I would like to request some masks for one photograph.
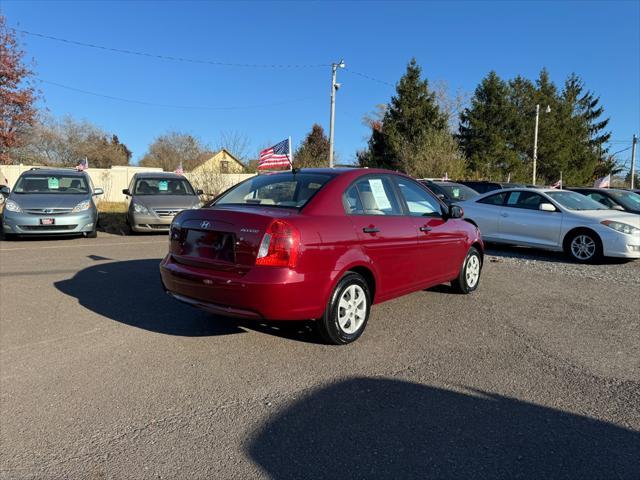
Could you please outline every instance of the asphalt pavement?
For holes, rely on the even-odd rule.
[[[455,295],[444,285],[375,306],[366,331],[356,343],[342,348],[321,344],[306,322],[290,326],[252,323],[214,317],[174,301],[162,292],[157,266],[167,247],[166,236],[121,237],[102,234],[96,239],[67,239],[0,242],[0,479],[55,478],[102,479],[148,478],[231,479],[267,478],[276,479],[551,478],[640,479],[640,261],[588,267],[566,263],[560,256],[510,249],[494,250],[486,260],[479,290],[472,295]]]

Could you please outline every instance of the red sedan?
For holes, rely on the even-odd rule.
[[[311,169],[256,176],[237,185],[221,195],[206,208],[182,211],[171,224],[169,252],[159,266],[166,292],[179,300],[217,314],[250,319],[289,320],[315,319],[319,331],[326,341],[336,344],[350,343],[361,335],[367,323],[371,305],[446,282],[459,292],[470,293],[478,287],[483,259],[483,243],[476,227],[462,219],[462,210],[456,206],[447,207],[428,190],[408,176],[384,170],[348,169]]]

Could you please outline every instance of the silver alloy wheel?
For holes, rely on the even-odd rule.
[[[572,255],[576,258],[580,260],[589,260],[595,255],[596,251],[596,243],[590,236],[583,234],[576,236],[572,241],[570,246],[571,248]]]
[[[358,285],[353,284],[347,287],[343,292],[340,298],[338,306],[338,323],[341,329],[344,333],[351,334],[355,333],[361,327],[365,320],[367,311],[367,300],[364,290]]]
[[[468,258],[465,272],[465,276],[468,287],[473,288],[477,283],[479,279],[480,273],[480,261],[477,255],[472,255]]]

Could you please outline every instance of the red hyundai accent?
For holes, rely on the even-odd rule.
[[[182,211],[171,224],[169,252],[159,266],[165,290],[176,299],[216,314],[258,320],[314,320],[322,337],[330,343],[345,344],[356,340],[365,329],[371,305],[446,282],[459,292],[470,293],[478,287],[483,259],[483,243],[476,227],[462,219],[462,210],[458,206],[447,207],[420,183],[405,175],[384,170],[346,168],[342,169],[310,169],[256,176],[237,185],[221,195],[206,208]]]

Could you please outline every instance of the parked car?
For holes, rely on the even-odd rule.
[[[168,231],[173,218],[181,211],[187,209],[199,208],[201,204],[199,196],[204,192],[196,190],[184,176],[173,173],[157,172],[135,173],[128,188],[122,191],[129,198],[129,204],[127,218],[127,223],[132,232],[149,232]]]
[[[94,197],[103,193],[102,188],[94,188],[90,177],[86,172],[69,169],[49,169],[33,168],[20,175],[12,191],[7,186],[1,187],[6,198],[3,211],[2,226],[3,235],[7,239],[20,235],[28,236],[41,235],[64,235],[81,234],[90,238],[95,238],[98,219],[98,212],[95,204]]]
[[[609,209],[597,202],[585,196],[572,191],[552,189],[511,189],[485,194],[460,204],[464,209],[466,219],[480,228],[484,241],[528,246],[558,251],[564,251],[576,261],[585,263],[594,261],[603,256],[629,258],[640,258],[640,216]]]
[[[479,193],[473,189],[465,185],[459,183],[446,181],[418,180],[422,183],[448,205],[458,202],[468,200],[479,195]]]
[[[169,252],[161,263],[160,270],[165,290],[176,299],[214,313],[255,320],[295,320],[316,319],[317,328],[326,341],[336,344],[350,343],[361,335],[368,320],[371,305],[449,281],[457,292],[470,293],[478,287],[483,259],[483,245],[478,229],[461,219],[463,210],[456,206],[447,207],[420,183],[407,176],[385,170],[384,169],[311,169],[255,176],[237,185],[216,199],[210,207],[182,212],[175,217],[171,227]]]
[[[532,185],[515,183],[503,182],[479,181],[473,181],[464,180],[456,182],[469,187],[481,194],[496,190],[502,189],[515,188],[526,188],[533,187]]]
[[[567,189],[584,195],[600,203],[608,208],[629,212],[629,213],[640,214],[640,195],[631,191],[619,189],[579,187],[572,187]]]

